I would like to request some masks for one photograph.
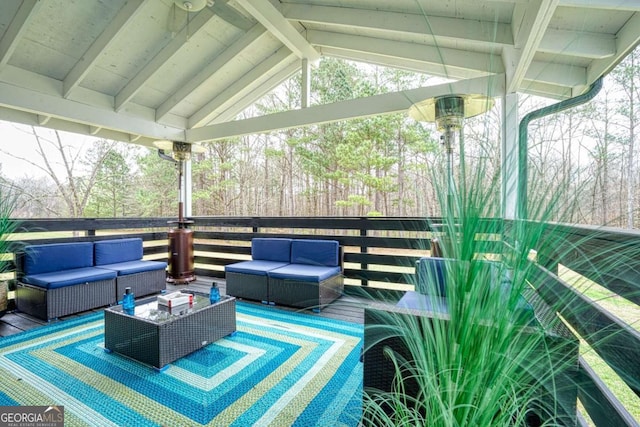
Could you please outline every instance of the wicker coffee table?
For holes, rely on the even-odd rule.
[[[236,330],[236,306],[234,297],[224,296],[216,304],[211,304],[207,295],[189,291],[195,296],[193,306],[187,314],[173,315],[159,309],[156,299],[147,299],[136,303],[134,316],[123,313],[121,305],[108,308],[104,311],[105,333],[105,350],[119,353],[162,370],[168,364],[223,337],[233,334]]]

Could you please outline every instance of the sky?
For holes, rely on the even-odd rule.
[[[12,156],[28,158],[33,162],[43,166],[43,162],[38,154],[36,154],[37,145],[35,137],[31,133],[31,127],[29,126],[0,120],[0,170],[3,176],[13,179],[25,177],[31,177],[35,178],[45,176],[45,173],[37,167],[26,161],[17,159]],[[64,132],[60,132],[63,142],[75,151],[88,149],[97,138],[88,136]],[[44,137],[52,138],[54,134],[52,130],[38,127],[36,132]],[[54,163],[54,167],[57,172],[62,172],[62,166]]]

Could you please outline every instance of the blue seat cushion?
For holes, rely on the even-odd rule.
[[[288,265],[269,271],[268,274],[269,278],[280,279],[287,279],[308,282],[319,282],[342,273],[340,267],[319,266],[303,264],[288,264]]]
[[[411,291],[407,291],[395,306],[409,309],[448,314],[447,298],[441,296],[431,295],[427,295]],[[513,311],[513,323],[522,326],[533,326],[537,324],[534,308],[523,296],[519,296]]]
[[[285,262],[281,262],[260,260],[256,260],[252,261],[245,261],[237,263],[231,264],[225,266],[225,272],[229,272],[247,274],[266,276],[268,271],[281,267],[285,266],[289,263]]]
[[[95,265],[98,266],[125,262],[142,260],[143,256],[143,248],[142,239],[138,238],[125,238],[123,239],[116,239],[97,241],[94,244],[94,251]]]
[[[430,296],[416,292],[411,291],[407,291],[395,306],[410,309],[441,313],[448,313],[447,301],[445,297],[437,296]]]
[[[339,242],[332,240],[303,240],[293,239],[291,246],[291,264],[304,264],[320,266],[338,267],[340,265],[339,261]]]
[[[134,274],[143,272],[161,270],[165,270],[167,266],[167,262],[153,261],[140,261],[129,261],[104,265],[100,265],[100,268],[115,271],[119,277],[120,276]]]
[[[252,243],[251,252],[253,260],[259,260],[289,263],[291,254],[291,239],[277,238],[253,238]]]
[[[23,270],[24,274],[28,276],[51,272],[56,272],[67,270],[93,266],[93,242],[79,242],[77,243],[65,243],[34,245],[29,245],[24,248],[24,255]]]
[[[95,267],[86,267],[74,269],[36,274],[23,277],[23,282],[48,289],[52,289],[81,284],[89,282],[112,279],[116,279],[116,272],[111,270],[107,270]]]

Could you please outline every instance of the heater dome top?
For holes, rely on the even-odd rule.
[[[494,106],[494,100],[484,95],[476,94],[451,94],[427,99],[413,104],[409,109],[409,115],[417,121],[430,122],[435,122],[440,119],[446,119],[450,117],[463,118],[474,117],[487,111]]]

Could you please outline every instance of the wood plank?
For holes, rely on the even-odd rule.
[[[545,302],[558,311],[577,332],[606,362],[625,382],[636,394],[640,397],[640,385],[637,380],[640,376],[640,332],[629,326],[576,291],[569,285],[547,270],[541,267],[531,268],[531,282]]]

